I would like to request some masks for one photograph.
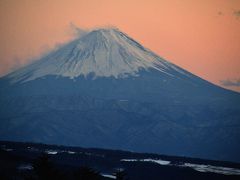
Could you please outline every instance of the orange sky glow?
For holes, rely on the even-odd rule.
[[[221,81],[229,81],[233,84],[223,87],[232,89],[240,92],[240,0],[43,0],[39,1],[31,0],[0,0],[0,74],[1,76],[38,58],[60,45],[72,40],[75,36],[71,23],[83,29],[90,29],[98,27],[113,25],[162,57],[211,82],[223,86]]]

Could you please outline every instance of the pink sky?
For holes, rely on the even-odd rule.
[[[75,38],[70,23],[82,28],[92,28],[103,26],[114,25],[147,47],[166,59],[207,80],[219,85],[221,80],[239,81],[240,80],[240,0],[50,0],[35,1],[33,0],[0,0],[0,75],[3,75],[16,68],[22,66],[52,49],[58,45]],[[240,91],[240,82],[235,86],[226,86],[228,88]]]

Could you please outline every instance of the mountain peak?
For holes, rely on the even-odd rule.
[[[122,31],[118,28],[116,27],[106,27],[104,28],[97,28],[91,31],[94,32],[106,32],[107,33],[111,32],[118,33]]]
[[[181,71],[181,69],[164,60],[149,50],[145,48],[140,44],[118,29],[116,28],[100,28],[92,31],[81,37],[43,58],[17,71],[10,74],[9,77],[12,78],[14,82],[19,81],[25,82],[31,80],[49,75],[63,76],[65,77],[74,78],[82,75],[86,77],[90,74],[94,75],[95,78],[100,77],[105,77],[124,78],[130,76],[138,76],[138,72],[141,70],[146,70],[153,68],[171,76],[170,69]]]

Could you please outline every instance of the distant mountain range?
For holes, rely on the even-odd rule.
[[[98,29],[92,31],[31,64],[17,70],[5,76],[0,79],[0,140],[37,142],[55,144],[128,150],[140,152],[149,152],[173,155],[232,161],[240,162],[240,94],[217,86],[196,76],[189,72],[165,60],[140,44],[118,29]]]

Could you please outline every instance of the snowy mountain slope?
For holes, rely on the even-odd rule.
[[[169,75],[172,76],[171,71],[177,71],[185,73],[182,69],[164,60],[145,48],[125,34],[116,29],[98,29],[100,30],[95,30],[84,36],[78,39],[54,53],[51,54],[39,61],[21,69],[9,75],[9,78],[13,78],[15,82],[23,80],[23,82],[46,76],[47,75],[55,75],[72,78],[77,77],[81,75],[86,76],[92,73],[96,77],[108,77],[123,78],[129,75],[137,76],[137,73],[142,69],[148,70],[146,69],[152,68]]]
[[[47,56],[0,79],[0,140],[31,141],[55,144],[76,145],[87,147],[98,147],[116,149],[124,149],[145,152],[154,152],[166,154],[226,160],[239,161],[240,141],[240,94],[229,91],[214,85],[161,58],[123,33],[116,29],[101,29],[95,30],[55,51]]]

